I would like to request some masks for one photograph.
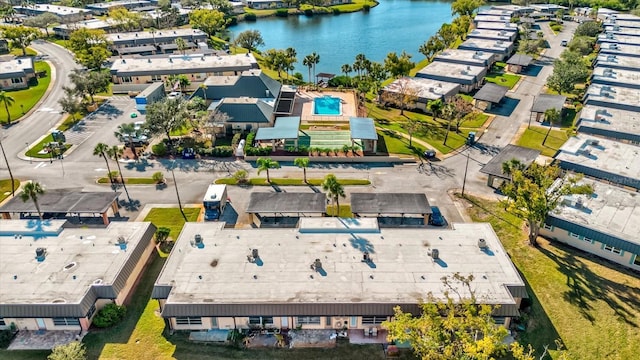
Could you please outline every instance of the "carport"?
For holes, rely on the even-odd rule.
[[[297,193],[275,192],[252,192],[246,212],[257,227],[295,227],[300,217],[305,217],[316,216],[320,217],[326,215],[326,203],[327,199],[325,193]]]
[[[509,88],[492,83],[486,83],[474,96],[474,104],[476,108],[487,111],[491,110],[492,106],[499,106],[499,104],[505,96]]]
[[[533,57],[525,54],[515,54],[507,60],[507,67],[508,71],[515,73],[520,73],[528,67],[532,63]]]
[[[566,96],[558,95],[540,94],[535,97],[532,107],[530,117],[530,121],[531,123],[531,118],[535,118],[536,121],[541,122],[546,111],[553,108],[557,109],[560,113],[562,117],[563,114],[564,106],[566,100]]]
[[[359,145],[364,153],[366,151],[371,151],[375,152],[377,148],[377,143],[378,137],[375,126],[374,120],[370,118],[351,117],[349,121],[352,146],[355,146],[357,140],[360,141]]]
[[[418,225],[423,226],[428,224],[432,210],[426,195],[422,193],[351,193],[351,209],[355,217],[362,217],[373,216],[377,217],[380,225],[390,227],[397,226]],[[420,219],[412,218],[405,218],[406,214],[413,215],[419,215]]]
[[[480,169],[480,172],[488,175],[487,186],[494,187],[494,182],[496,178],[501,179],[504,181],[509,181],[512,179],[503,172],[503,163],[508,162],[514,159],[518,161],[526,167],[527,169],[540,154],[540,151],[519,146],[509,144],[499,153]]]
[[[255,139],[257,141],[271,141],[272,145],[272,150],[276,150],[277,142],[281,141],[283,145],[286,140],[294,140],[296,149],[298,149],[298,138],[301,120],[299,116],[294,116],[290,117],[283,117],[277,118],[273,127],[267,128],[258,128]]]
[[[44,218],[55,217],[59,214],[64,214],[65,218],[68,216],[76,216],[79,218],[87,218],[88,222],[98,217],[94,215],[99,214],[104,225],[109,225],[109,210],[112,210],[112,214],[118,216],[118,198],[121,192],[82,192],[65,189],[47,189],[44,193],[38,196],[38,204],[41,212]],[[20,218],[28,218],[37,217],[37,210],[33,201],[22,201],[21,196],[16,196],[7,202],[0,210],[3,219],[11,219],[11,214],[19,214]]]

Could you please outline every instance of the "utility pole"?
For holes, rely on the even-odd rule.
[[[6,153],[2,144],[2,138],[0,135],[0,148],[2,151],[4,158],[10,177],[11,182],[12,196],[15,196],[15,183],[14,178],[11,171],[6,154]]]
[[[469,160],[469,152],[467,149],[467,156],[465,170],[464,174],[462,191],[461,195],[464,197],[465,188],[467,175]]]
[[[175,189],[178,202],[180,211],[186,223],[188,221],[186,216],[184,212],[182,207],[180,198],[176,181],[174,171],[175,164],[175,160],[174,160],[171,167],[171,171]]]

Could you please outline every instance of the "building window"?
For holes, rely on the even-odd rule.
[[[152,75],[151,78],[152,81],[162,81],[162,76],[160,75]]]
[[[638,266],[640,266],[640,255],[635,255],[635,258],[633,262],[633,265]]]
[[[621,255],[622,251],[621,249],[613,247],[614,246],[604,245],[603,249],[607,251],[609,251],[613,253]]]
[[[553,226],[549,225],[545,223],[543,225],[544,230],[545,229],[551,231],[553,230]]]
[[[53,318],[54,327],[55,326],[79,326],[80,322],[78,318]]]
[[[202,318],[200,317],[177,317],[175,318],[176,322],[176,325],[202,325]]]
[[[132,78],[129,76],[124,76],[126,77],[121,77],[121,82],[124,83],[130,83],[132,82]]]
[[[363,316],[362,319],[362,324],[365,325],[378,325],[387,320],[387,316]]]
[[[594,243],[593,242],[593,240],[587,237],[585,237],[582,239],[586,242]]]
[[[569,232],[569,236],[574,237],[572,238],[577,238],[579,239],[580,237],[581,236],[575,233]]]
[[[300,325],[306,324],[311,325],[319,325],[321,320],[320,321],[320,317],[303,316],[299,316],[297,319],[297,323]]]
[[[325,326],[331,326],[332,324],[332,317],[328,316],[327,318],[326,316],[325,322]]]
[[[495,317],[493,318],[496,325],[504,325],[506,321],[506,317]]]
[[[11,80],[13,85],[14,84],[20,84],[24,83],[24,82],[23,78],[13,78]]]
[[[273,325],[273,317],[249,317],[249,325]]]
[[[89,310],[86,317],[89,319],[91,319],[91,318],[95,312],[96,311],[96,307],[94,303]]]
[[[6,326],[6,322],[5,322],[4,318],[1,318],[0,316],[0,326]]]

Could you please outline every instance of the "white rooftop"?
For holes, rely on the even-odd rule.
[[[640,46],[626,44],[614,43],[609,42],[607,43],[600,43],[600,54],[612,54],[616,55],[627,56],[640,57]]]
[[[493,40],[482,39],[474,38],[468,38],[459,46],[469,47],[480,50],[487,51],[491,51],[491,50],[503,52],[507,52],[508,50],[513,44],[511,41]]]
[[[487,22],[479,21],[481,22],[476,22],[476,29],[480,29],[501,30],[517,32],[518,30],[518,25],[514,23],[508,23],[510,22],[503,23]]]
[[[112,27],[116,25],[116,23],[110,19],[106,20],[96,19],[91,19],[69,24],[61,24],[54,27],[54,29],[58,28],[62,29],[66,29],[71,28],[72,31],[78,28],[97,29],[102,29]]]
[[[49,12],[55,14],[59,16],[64,16],[74,14],[89,13],[89,10],[72,7],[54,5],[46,4],[28,4],[28,6],[14,6],[15,9],[23,9],[27,11]]]
[[[115,1],[105,2],[89,4],[86,5],[87,8],[96,8],[109,9],[114,7],[123,6],[130,4],[148,5],[152,3],[151,1],[147,0],[117,0]]]
[[[127,250],[133,250],[141,240],[150,223],[132,222],[113,222],[105,228],[64,228],[57,236],[53,234],[64,224],[64,220],[46,220],[42,223],[34,220],[0,220],[0,284],[0,304],[49,303],[78,303],[93,284],[100,278],[102,284],[112,284],[132,252],[123,250],[116,244],[121,235],[127,242]],[[36,261],[36,250],[39,246],[46,249],[45,261],[40,262]],[[22,236],[16,237],[12,234],[29,233],[50,233],[42,236]]]
[[[129,58],[119,59],[114,62],[111,67],[111,72],[118,75],[125,74],[148,73],[164,73],[168,72],[177,73],[181,71],[198,72],[198,70],[217,69],[221,71],[228,69],[247,70],[257,67],[257,62],[252,54],[225,55],[219,56],[205,56],[201,54],[193,54],[191,55],[172,55],[167,57],[141,58]]]
[[[469,84],[480,80],[486,72],[486,67],[464,65],[462,64],[439,62],[433,62],[417,72],[417,76],[431,76],[444,77],[453,79],[462,80]]]
[[[202,303],[247,304],[284,303],[417,303],[430,292],[441,298],[445,289],[440,278],[456,273],[475,275],[473,285],[479,297],[486,298],[487,304],[512,304],[514,300],[505,284],[522,286],[523,282],[490,225],[485,223],[453,224],[453,229],[377,229],[368,223],[358,224],[363,219],[305,218],[300,229],[224,229],[224,223],[187,223],[155,284],[173,286],[166,303]],[[259,251],[260,263],[250,263],[247,258],[253,248]],[[311,269],[316,259],[320,260],[324,275]],[[485,238],[489,250],[482,251],[478,246],[478,238]],[[431,249],[439,250],[440,261],[433,260],[428,254]],[[196,233],[202,236],[204,247],[198,248],[194,242]],[[373,266],[362,261],[364,251],[369,251]]]
[[[622,45],[627,45],[640,46],[640,38],[636,36],[628,36],[609,33],[604,34],[600,34],[598,37],[598,43],[614,43]]]
[[[446,59],[459,60],[469,62],[474,62],[483,67],[485,63],[490,63],[493,57],[494,57],[494,53],[488,52],[470,50],[456,49],[445,49],[437,55],[434,59],[435,62],[441,59]]]
[[[579,127],[586,127],[628,134],[635,134],[640,136],[640,113],[632,111],[628,111],[611,108],[607,108],[589,105],[585,105],[580,112],[580,120]]]
[[[383,88],[384,91],[397,92],[407,91],[402,89],[402,87],[408,87],[417,91],[418,98],[433,100],[441,99],[443,97],[455,94],[459,92],[460,84],[421,78],[407,77],[402,79],[397,79]],[[402,84],[402,81],[409,81],[406,85]]]
[[[595,63],[597,67],[623,67],[640,69],[640,58],[636,57],[623,56],[619,55],[611,55],[601,54],[597,56]]]
[[[478,29],[473,29],[468,33],[467,38],[486,38],[506,41],[510,41],[514,36],[513,32],[511,32],[504,30],[500,30]]]
[[[640,23],[638,23],[638,27],[631,28],[629,27],[622,27],[615,25],[609,25],[605,26],[605,31],[608,33],[612,33],[617,35],[634,36],[640,36]]]
[[[28,72],[33,73],[34,69],[33,59],[30,57],[21,57],[5,61],[0,61],[0,74],[23,74]]]
[[[587,89],[585,94],[586,104],[593,103],[592,101],[597,101],[626,106],[636,107],[636,108],[640,106],[640,91],[637,89],[631,89],[617,86],[613,86],[596,84],[591,84]]]
[[[107,39],[112,42],[120,42],[147,39],[161,39],[171,37],[171,38],[195,36],[208,36],[202,30],[187,28],[179,28],[175,29],[156,30],[154,33],[147,31],[134,32],[116,33],[107,34]]]
[[[603,82],[615,84],[622,87],[631,87],[636,88],[640,87],[640,68],[638,71],[634,71],[619,69],[614,69],[602,66],[597,66],[593,69],[592,78],[592,83],[599,82],[603,83]]]
[[[474,19],[474,22],[493,22],[502,24],[503,23],[508,23],[512,20],[510,15],[476,15]]]

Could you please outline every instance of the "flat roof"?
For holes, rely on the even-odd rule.
[[[473,29],[468,33],[467,38],[495,39],[496,40],[511,41],[515,35],[511,32],[504,30],[477,29]]]
[[[165,41],[167,39],[174,39],[180,37],[186,38],[191,37],[206,37],[208,35],[201,30],[188,28],[176,28],[178,29],[162,30],[157,30],[153,33],[148,31],[132,32],[111,33],[106,35],[108,40],[114,43],[138,40],[155,40],[159,42]]]
[[[148,5],[153,2],[146,0],[117,0],[115,1],[89,4],[85,5],[86,8],[91,9],[109,9],[113,7],[124,6],[129,4],[144,5]]]
[[[605,26],[608,26],[613,25],[618,26],[621,28],[640,28],[640,22],[634,21],[626,21],[622,20],[609,19],[609,20],[604,22]]]
[[[637,16],[632,14],[618,12],[613,16],[616,20],[621,21],[619,20],[626,21],[640,22],[640,17]]]
[[[505,96],[509,89],[509,88],[492,83],[488,82],[473,96],[474,99],[482,101],[487,101],[493,103],[499,103]]]
[[[633,145],[598,137],[591,136],[584,134],[579,134],[576,136],[570,137],[560,149],[555,159],[568,163],[574,164],[580,167],[596,169],[601,172],[632,179],[640,179],[640,147]],[[608,178],[613,182],[619,182],[613,178]],[[596,141],[598,145],[590,145]],[[588,154],[584,153],[588,150]]]
[[[535,97],[534,102],[532,106],[531,112],[543,113],[549,109],[555,108],[559,111],[561,111],[563,107],[566,100],[566,96],[558,95],[544,94],[540,94]]]
[[[490,9],[482,9],[478,10],[477,15],[484,15],[503,16],[510,16],[516,11],[512,9],[504,9],[492,8]]]
[[[449,82],[416,77],[408,77],[401,79],[397,79],[383,88],[384,91],[397,93],[402,91],[400,87],[405,86],[401,81],[407,81],[403,79],[408,79],[408,86],[416,90],[418,99],[436,100],[447,96],[456,94],[459,92],[460,84]]]
[[[598,67],[605,67],[620,68],[624,67],[631,68],[640,68],[640,58],[627,56],[599,54],[596,59],[595,64]]]
[[[2,307],[8,305],[79,304],[93,286],[102,286],[115,285],[116,280],[124,269],[129,258],[136,255],[138,246],[143,240],[150,241],[155,229],[148,231],[152,225],[148,222],[112,222],[105,228],[85,228],[63,227],[63,221],[9,220],[0,220],[0,228],[2,232],[0,239],[0,278],[3,279],[0,288],[0,316],[7,316],[8,309]],[[46,248],[46,259],[41,262],[36,261],[36,248]],[[126,251],[118,247],[118,240],[121,236],[126,242]],[[39,236],[40,232],[48,232],[48,236]],[[24,234],[17,238],[11,232]],[[65,270],[66,266],[74,263],[76,265]],[[57,236],[51,233],[57,231],[62,228]],[[147,244],[141,244],[144,249]]]
[[[489,52],[469,50],[457,49],[446,49],[435,56],[434,61],[445,60],[449,59],[454,60],[459,60],[478,64],[478,66],[485,66],[486,63],[491,61],[494,57],[494,53]]]
[[[102,213],[107,211],[118,198],[121,192],[82,192],[65,189],[46,189],[46,191],[38,197],[38,203],[42,213]],[[0,207],[0,213],[36,213],[37,211],[33,201],[23,202],[20,196],[16,196]]]
[[[211,306],[221,310],[220,306],[254,312],[266,304],[290,306],[287,312],[295,312],[301,305],[308,304],[321,308],[331,304],[338,306],[364,304],[417,304],[431,292],[436,298],[443,298],[444,286],[440,278],[458,273],[475,275],[473,286],[478,297],[488,304],[515,304],[514,299],[507,286],[523,287],[524,283],[490,225],[486,223],[452,224],[453,229],[380,229],[374,232],[360,232],[356,229],[343,230],[350,223],[360,223],[362,219],[318,218],[302,218],[300,229],[225,229],[223,223],[186,223],[156,282],[156,287],[170,286],[163,315],[174,312],[179,307]],[[260,262],[252,263],[246,260],[252,249],[258,249]],[[200,248],[190,245],[197,233],[202,236],[204,246]],[[317,273],[309,267],[319,258],[324,273]],[[431,248],[438,249],[440,260],[435,261],[427,254]],[[483,251],[477,246],[480,238],[485,239],[489,249]],[[372,263],[362,262],[364,250],[370,254]],[[311,232],[303,231],[308,226],[319,230]]]
[[[628,111],[611,108],[599,107],[600,106],[585,105],[580,112],[578,128],[586,127],[608,131],[612,131],[624,134],[631,134],[640,136],[640,113],[633,111]]]
[[[507,144],[502,150],[480,169],[480,172],[501,178],[508,179],[510,178],[504,174],[502,166],[505,162],[515,159],[527,167],[531,165],[540,154],[540,151],[515,145]]]
[[[351,193],[351,209],[354,214],[432,214],[432,210],[429,201],[424,193]]]
[[[483,15],[479,14],[474,17],[474,21],[477,22],[487,22],[504,23],[508,23],[512,20],[510,15]]]
[[[640,72],[620,69],[613,69],[596,65],[592,72],[591,81],[593,83],[597,83],[610,84],[625,87],[636,88],[640,87]]]
[[[511,46],[512,48],[513,42],[509,41],[495,40],[490,40],[482,39],[473,38],[465,40],[461,45],[460,43],[459,48],[463,49],[467,48],[470,49],[477,49],[481,51],[494,51],[508,52]]]
[[[325,194],[312,192],[308,193],[278,192],[254,192],[250,194],[250,199],[246,211],[248,213],[313,213],[320,214],[326,212],[326,202],[327,198]]]
[[[481,79],[486,73],[486,68],[478,66],[473,66],[453,63],[437,62],[432,62],[417,72],[417,77],[423,77],[432,76],[441,79],[445,78],[458,80],[462,83],[471,84],[481,80]]]
[[[165,73],[181,73],[185,72],[189,73],[223,71],[239,71],[257,68],[257,62],[252,54],[205,56],[201,54],[183,55],[172,55],[161,58],[157,57],[153,58],[129,58],[119,59],[112,64],[111,69],[111,74],[118,76],[139,75]]]
[[[374,121],[372,118],[356,117],[350,117],[349,121],[350,129],[350,135],[352,139],[367,140],[377,140],[378,136],[376,130]]]
[[[25,76],[29,73],[34,73],[34,67],[33,58],[29,57],[22,57],[4,61],[0,61],[0,78],[18,77]]]
[[[508,59],[506,63],[512,65],[528,66],[532,62],[533,58],[532,56],[526,54],[522,54],[516,53]]]
[[[606,33],[612,33],[617,35],[630,36],[640,36],[640,23],[638,23],[638,28],[621,27],[617,25],[609,25],[604,27]]]
[[[587,89],[585,95],[585,104],[594,104],[594,102],[613,104],[611,106],[620,106],[627,107],[627,110],[635,110],[640,111],[640,92],[636,89],[632,89],[615,86],[595,84],[591,84]]]
[[[603,54],[608,55],[606,54],[626,56],[640,57],[640,46],[629,45],[627,44],[609,43],[600,44],[600,49],[599,54]]]
[[[598,181],[582,179],[582,183],[591,184],[595,190],[593,195],[570,195],[553,211],[548,216],[561,219],[591,229],[640,245],[640,197],[637,192],[629,191],[619,187]],[[576,207],[578,201],[582,204]]]
[[[24,10],[28,12],[47,12],[55,14],[59,16],[65,16],[73,14],[90,13],[89,10],[72,7],[63,6],[46,4],[30,4],[27,6],[12,6],[17,10]]]
[[[614,43],[624,45],[640,46],[640,39],[636,36],[627,36],[609,33],[605,34],[599,34],[597,40],[598,43]]]
[[[91,19],[77,22],[70,24],[61,24],[53,27],[54,31],[57,29],[71,30],[75,30],[76,28],[99,29],[107,28],[116,26],[116,24],[113,20],[109,19],[105,20],[97,19]]]
[[[255,138],[255,140],[269,140],[292,139],[297,139],[299,134],[300,124],[301,120],[299,116],[292,116],[290,117],[280,117],[275,119],[275,123],[273,127],[258,128]]]
[[[480,29],[501,30],[517,32],[518,28],[517,24],[513,23],[503,23],[487,22],[479,21],[481,22],[476,22],[475,28]]]

